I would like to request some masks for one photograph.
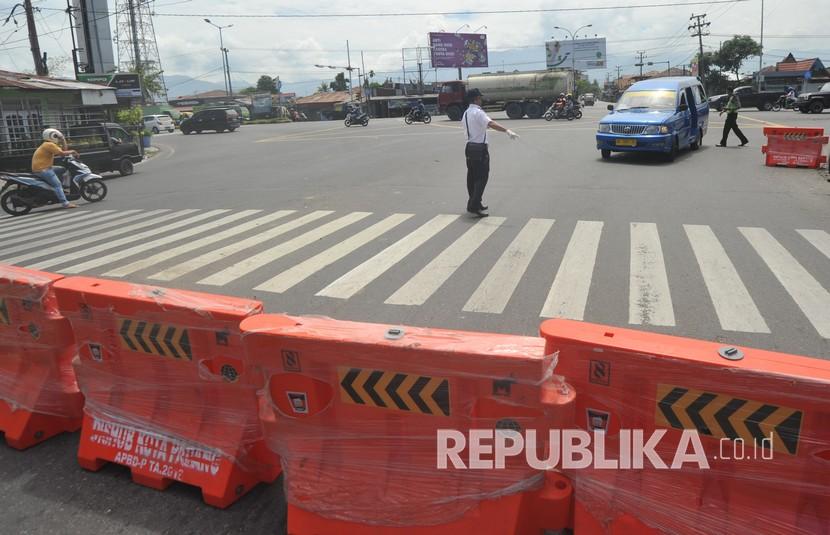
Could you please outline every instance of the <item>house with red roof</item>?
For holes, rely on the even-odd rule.
[[[760,72],[755,74],[755,83],[760,74],[762,89],[782,91],[791,86],[795,88],[798,93],[813,90],[830,81],[830,73],[819,58],[797,60],[791,52],[785,59],[773,66],[764,67]]]

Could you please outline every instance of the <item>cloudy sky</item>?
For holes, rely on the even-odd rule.
[[[346,65],[346,39],[350,43],[352,63],[359,66],[362,49],[367,70],[372,69],[381,77],[402,78],[401,49],[427,45],[427,32],[444,30],[452,32],[466,24],[464,31],[485,26],[490,52],[490,70],[544,68],[545,55],[544,42],[552,36],[563,38],[567,35],[553,27],[576,28],[587,23],[593,26],[578,33],[608,38],[608,65],[622,65],[622,73],[635,72],[636,52],[643,49],[649,62],[689,63],[698,45],[687,29],[690,14],[707,13],[711,35],[704,38],[704,49],[716,49],[720,42],[739,32],[759,38],[761,22],[761,0],[701,5],[689,0],[571,0],[556,2],[533,0],[449,0],[402,3],[374,0],[326,2],[307,0],[301,3],[278,0],[154,0],[154,22],[164,72],[222,84],[217,31],[202,20],[206,16],[221,24],[234,24],[224,32],[234,79],[254,82],[262,74],[279,75],[289,91],[310,92],[324,80],[330,80],[337,72],[315,68],[314,64]],[[830,64],[830,25],[827,18],[827,0],[765,0],[765,64],[774,63],[792,50],[798,58],[821,56]],[[41,47],[52,57],[69,57],[72,46],[64,0],[34,0]],[[0,28],[0,69],[19,71],[32,69],[24,16],[19,9],[16,17]],[[396,16],[392,17],[266,18],[261,15],[297,15],[480,11],[557,9],[677,3],[671,7],[498,14]],[[454,78],[455,70],[445,69],[427,72],[428,80]],[[9,13],[16,0],[0,0],[0,24]],[[757,57],[743,68],[748,72],[757,68]],[[591,76],[603,80],[606,71],[592,71]],[[116,16],[111,15],[111,27],[116,30]],[[180,94],[175,87],[170,87],[170,96]],[[71,75],[71,63],[62,74]],[[109,1],[111,11],[115,12],[115,1]],[[417,69],[411,61],[407,67]]]

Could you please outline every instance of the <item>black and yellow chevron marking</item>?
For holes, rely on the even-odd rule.
[[[7,325],[10,325],[10,320],[7,305],[5,299],[0,298],[0,323]]]
[[[119,332],[123,348],[152,355],[192,360],[192,354],[188,330],[184,328],[128,319],[120,320],[120,328]]]
[[[338,367],[341,400],[347,403],[433,415],[450,416],[450,398],[449,381],[444,378],[431,377],[386,371],[343,367]]]
[[[739,398],[729,395],[708,392],[670,385],[658,384],[656,401],[657,407],[655,414],[658,425],[680,429],[695,429],[701,434],[716,438],[741,439],[748,445],[755,444],[760,446],[767,445],[772,434],[772,451],[794,455],[797,451],[803,414],[800,410]]]

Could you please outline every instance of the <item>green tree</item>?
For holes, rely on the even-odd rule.
[[[332,91],[346,91],[348,88],[348,82],[345,78],[344,72],[341,72],[336,75],[334,82],[331,82],[329,85]]]
[[[740,80],[740,76],[739,72],[742,65],[749,57],[756,56],[761,53],[761,45],[748,35],[735,35],[733,38],[723,43],[720,50],[714,53],[713,63],[723,71],[734,73],[736,80]]]
[[[330,88],[329,89],[329,85],[325,82],[322,82],[320,86],[318,87],[317,92],[328,92]]]
[[[260,92],[277,93],[276,86],[276,79],[266,75],[261,75],[257,82],[256,89]]]
[[[252,86],[243,89],[238,93],[243,94],[247,94],[245,95],[257,93],[259,92],[257,88]]]

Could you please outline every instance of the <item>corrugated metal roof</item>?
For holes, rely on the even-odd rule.
[[[115,91],[115,89],[101,85],[75,81],[71,80],[46,77],[0,70],[0,87],[9,87],[22,89],[39,90],[100,90]]]
[[[307,96],[295,99],[295,105],[312,104],[335,104],[348,102],[350,98],[348,91],[338,91],[336,92],[328,92],[324,93],[320,92]]]

